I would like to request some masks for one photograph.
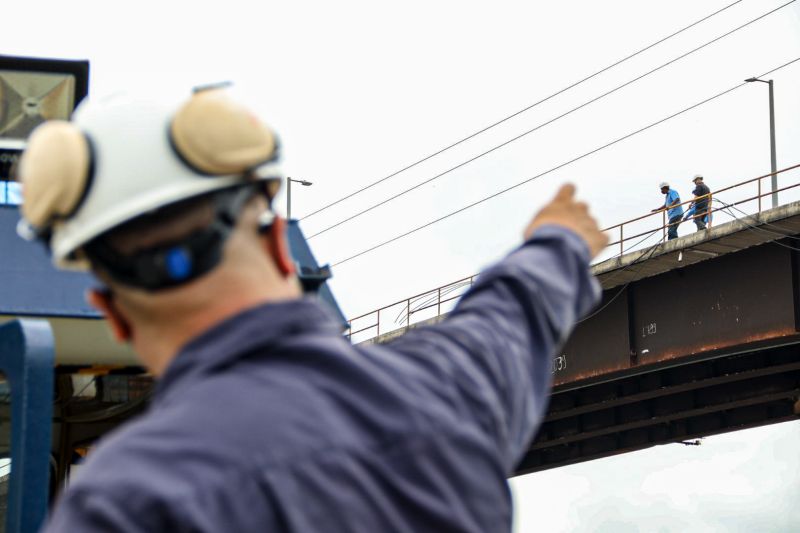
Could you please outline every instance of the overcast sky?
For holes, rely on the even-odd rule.
[[[532,104],[734,1],[708,1],[436,2],[407,1],[385,5],[374,2],[161,2],[14,2],[4,6],[0,48],[3,54],[90,59],[92,96],[124,90],[175,91],[206,82],[230,80],[281,134],[287,175],[314,182],[313,187],[293,187],[293,214],[299,218]],[[702,173],[713,190],[769,171],[767,86],[750,83],[709,103],[389,245],[336,266],[333,289],[347,316],[353,316],[474,273],[518,244],[523,225],[563,181],[574,181],[604,227],[642,214],[663,201],[657,182],[669,180],[686,200],[690,195],[692,175]],[[701,447],[663,446],[623,456],[514,479],[519,531],[788,531],[800,528],[797,500],[800,495],[800,423],[792,423],[707,439]],[[800,56],[800,7],[795,3],[610,95],[356,219],[310,239],[319,261],[335,263],[509,186],[530,178]],[[713,18],[455,148],[346,201],[301,221],[308,236],[568,111],[785,3],[779,0],[743,0]],[[775,83],[778,168],[800,163],[800,65],[799,61],[771,75]]]

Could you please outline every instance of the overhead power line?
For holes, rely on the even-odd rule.
[[[355,254],[332,264],[332,266],[337,266],[373,251],[428,227],[519,187],[578,161],[665,122],[732,92],[744,86],[747,82],[743,82],[730,88],[639,129],[627,134],[601,146],[520,182],[460,208],[445,215]],[[763,77],[780,70],[800,60],[798,57],[757,77]]]
[[[337,222],[309,236],[308,239],[313,238],[363,215],[429,183],[436,180],[445,175],[516,141],[579,110],[608,96],[644,78],[729,36],[795,2],[795,0],[790,1],[747,22],[731,30],[640,75],[549,120],[477,155],[413,186]]]
[[[743,1],[738,0],[676,31],[601,69],[516,112],[501,119],[459,140],[394,172],[336,200],[316,210],[301,218],[302,221],[365,191],[393,177],[451,149],[503,123],[601,74],[682,33]]]

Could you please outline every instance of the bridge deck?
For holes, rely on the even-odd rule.
[[[604,261],[593,266],[592,270],[606,289],[714,258],[800,233],[800,202],[792,202],[757,214],[745,216],[735,220],[665,242],[653,250],[649,248],[638,250]]]
[[[553,360],[554,387],[548,412],[542,428],[516,471],[522,474],[697,437],[800,418],[800,245],[790,237],[800,234],[800,202],[795,202],[602,262],[592,266],[605,291],[601,309],[578,325],[561,353]],[[411,328],[441,320],[443,315],[379,336],[371,342],[386,342]]]

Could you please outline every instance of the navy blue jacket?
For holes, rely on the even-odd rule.
[[[412,330],[390,343],[354,346],[339,334],[335,321],[317,302],[308,299],[258,306],[215,326],[184,346],[159,382],[149,411],[105,439],[90,456],[56,506],[46,532],[408,532],[508,532],[511,526],[511,500],[506,480],[521,457],[545,411],[550,386],[552,357],[578,318],[597,303],[600,288],[588,272],[589,253],[585,242],[566,229],[549,226],[538,229],[532,239],[483,274],[442,324]]]

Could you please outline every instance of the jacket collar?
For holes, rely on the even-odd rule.
[[[341,335],[341,329],[332,315],[320,302],[310,296],[294,300],[268,303],[243,311],[217,324],[191,340],[180,350],[156,385],[154,395],[156,401],[164,396],[168,390],[173,390],[216,368],[226,366],[247,355],[256,349],[262,350],[278,344],[287,337],[307,333],[316,333],[328,335]]]

